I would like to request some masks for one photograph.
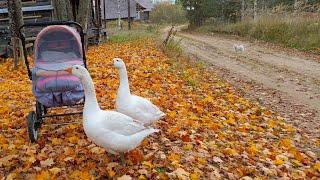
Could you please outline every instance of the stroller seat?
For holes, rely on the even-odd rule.
[[[33,93],[37,99],[40,103],[47,107],[54,107],[75,104],[84,98],[84,93],[82,85],[79,79],[73,75],[67,74],[62,71],[53,71],[37,70],[34,67],[33,71],[33,75],[36,80],[33,83]],[[41,72],[39,74],[45,76],[37,76],[37,72]]]

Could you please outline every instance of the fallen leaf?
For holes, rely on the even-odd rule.
[[[54,160],[51,158],[45,160],[44,161],[40,161],[41,167],[49,167],[53,165],[54,164]]]

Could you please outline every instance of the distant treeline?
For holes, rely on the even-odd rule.
[[[319,12],[320,0],[180,0],[177,2],[183,6],[187,13],[187,18],[192,26],[202,26],[206,19],[210,18],[214,18],[221,21],[228,22],[235,22],[240,20],[248,16],[254,17],[262,11],[268,10],[275,8],[282,7],[286,7],[286,11],[298,11]]]

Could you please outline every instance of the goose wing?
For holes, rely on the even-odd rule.
[[[150,114],[148,115],[152,116],[156,117],[161,116],[165,114],[155,105],[150,101],[148,99],[133,95],[132,98],[134,103],[136,114],[140,114],[143,115]]]
[[[117,133],[123,135],[131,135],[139,132],[147,128],[142,125],[142,124],[135,121],[130,117],[118,112],[112,111],[105,111],[104,114],[105,117],[103,123],[104,128],[110,130],[115,133]]]

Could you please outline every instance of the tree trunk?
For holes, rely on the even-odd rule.
[[[118,29],[121,30],[122,29],[121,26],[121,17],[120,4],[120,0],[117,0],[117,6],[118,10],[117,8],[118,12],[117,11],[118,15]]]
[[[8,9],[9,20],[11,35],[11,41],[13,48],[14,64],[14,68],[17,69],[19,60],[19,51],[22,52],[22,48],[21,43],[19,38],[18,40],[19,34],[19,28],[23,23],[22,9],[21,4],[21,0],[9,0],[7,1]]]
[[[245,16],[245,0],[241,0],[241,21],[243,21]]]
[[[77,12],[76,21],[81,24],[84,30],[84,32],[87,32],[88,26],[89,13],[91,9],[90,6],[90,2],[92,1],[88,0],[80,0],[79,5]]]
[[[128,8],[128,30],[131,30],[131,15],[130,12],[131,14],[130,9],[131,9],[130,6],[130,0],[127,0]]]
[[[54,19],[60,21],[74,20],[72,8],[69,0],[53,0],[52,2],[54,9]]]
[[[91,0],[80,0],[78,9],[76,19],[77,22],[81,24],[82,27],[85,34],[85,48],[87,49],[88,42],[87,38],[88,39],[87,35],[88,27],[89,11],[90,13],[91,7],[90,9]]]
[[[294,5],[293,3],[294,7],[294,12],[297,12],[299,9],[301,4],[302,4],[301,0],[294,0]]]
[[[253,15],[254,21],[257,21],[257,0],[254,0],[253,10],[254,12],[253,11],[254,14]]]
[[[72,6],[70,0],[53,0],[54,12],[55,20],[60,20],[58,21],[67,20],[72,20],[77,22],[82,26],[84,33],[87,33],[88,27],[88,25],[89,13],[91,9],[90,4],[91,6],[91,0],[83,0],[71,1],[73,2]],[[85,45],[87,48],[87,37],[85,37]]]

